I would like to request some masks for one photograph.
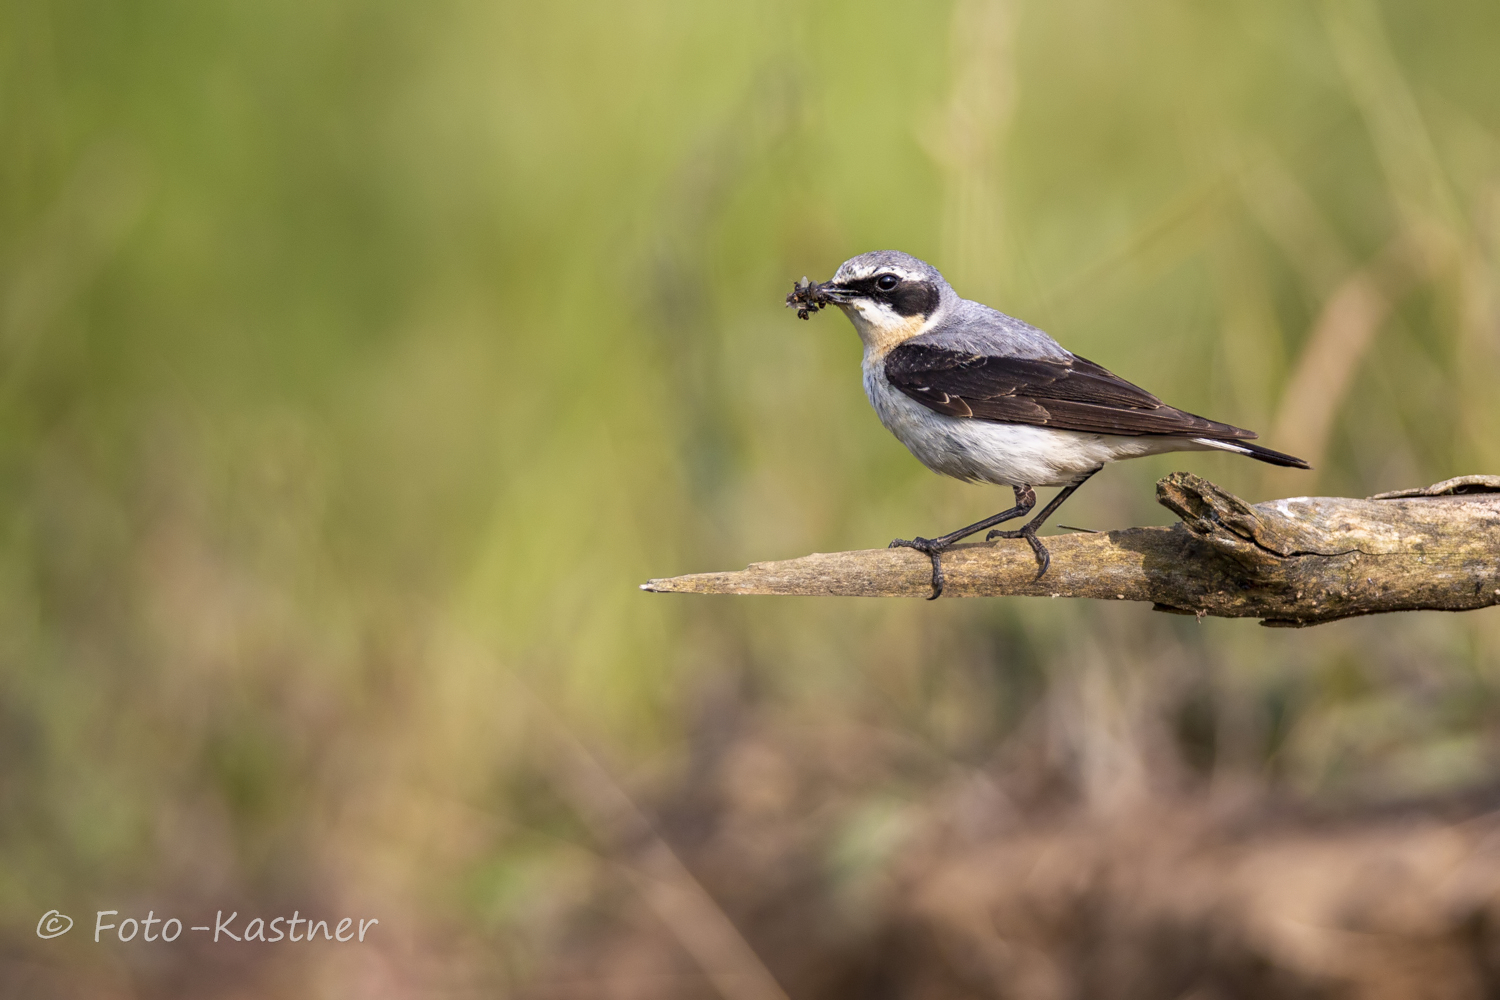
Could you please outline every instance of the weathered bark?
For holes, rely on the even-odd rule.
[[[1302,497],[1250,504],[1191,474],[1175,473],[1157,483],[1157,500],[1182,518],[1181,524],[1046,537],[1052,565],[1040,580],[1032,551],[1022,539],[956,546],[944,554],[945,597],[1036,596],[1148,601],[1158,610],[1187,614],[1261,618],[1267,626],[1306,626],[1359,615],[1408,610],[1468,611],[1500,603],[1500,476],[1470,476],[1415,490],[1366,499]],[[673,593],[929,597],[931,566],[927,556],[904,548],[816,554],[786,561],[755,563],[743,571],[697,574],[648,581],[641,589]]]

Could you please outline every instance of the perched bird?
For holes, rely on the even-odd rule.
[[[837,305],[852,322],[863,343],[864,389],[883,425],[931,470],[966,481],[1014,487],[1015,506],[938,538],[895,539],[889,546],[914,548],[932,557],[932,600],[943,592],[941,553],[964,538],[1031,513],[1036,504],[1035,487],[1063,487],[1041,511],[1016,530],[991,530],[985,538],[1024,538],[1036,554],[1041,578],[1051,559],[1036,531],[1080,485],[1109,461],[1183,450],[1223,450],[1280,466],[1311,468],[1304,460],[1249,443],[1256,433],[1175,409],[1099,365],[1069,352],[1044,332],[985,305],[961,298],[934,266],[900,251],[873,251],[846,260],[828,282],[799,281],[786,301],[803,319],[827,305]]]

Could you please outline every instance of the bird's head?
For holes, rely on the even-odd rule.
[[[803,318],[827,304],[837,305],[851,320],[869,352],[882,355],[899,344],[925,331],[957,296],[935,267],[900,251],[873,251],[846,260],[829,281],[818,283],[802,282],[787,300]]]

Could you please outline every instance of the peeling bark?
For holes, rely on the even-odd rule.
[[[1361,615],[1410,610],[1466,611],[1500,604],[1500,476],[1466,476],[1430,487],[1367,499],[1299,497],[1252,505],[1193,474],[1175,473],[1157,483],[1157,500],[1182,518],[1177,525],[1047,537],[1051,569],[1038,581],[1034,556],[1024,540],[958,545],[944,554],[945,597],[1036,596],[1148,601],[1158,610],[1186,614],[1259,618],[1267,626],[1300,627]],[[876,549],[812,555],[783,561],[755,563],[742,571],[696,574],[648,581],[641,589],[665,593],[926,597],[931,593],[929,558],[910,549]]]

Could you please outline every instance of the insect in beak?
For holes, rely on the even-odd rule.
[[[843,291],[831,282],[813,282],[805,276],[798,282],[794,283],[794,291],[787,296],[786,303],[787,307],[796,309],[798,318],[805,320],[809,319],[811,313],[818,311],[830,304],[835,304],[843,299]]]

